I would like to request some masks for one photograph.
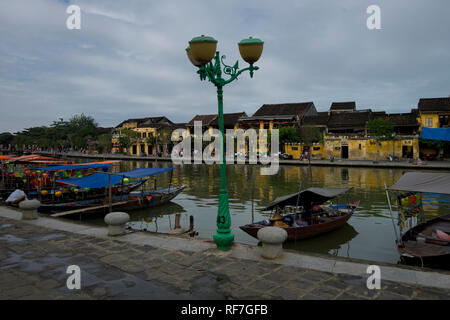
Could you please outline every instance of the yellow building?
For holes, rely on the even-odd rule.
[[[156,136],[161,137],[161,132],[165,129],[172,129],[175,124],[167,118],[162,116],[163,117],[153,117],[134,119],[129,119],[123,122],[116,127],[112,137],[113,148],[113,152],[120,152],[121,149],[128,154],[133,155],[151,155],[156,154],[156,142],[150,143],[150,138]],[[127,146],[120,146],[120,137],[124,134],[127,129],[136,132],[135,138],[128,151]]]

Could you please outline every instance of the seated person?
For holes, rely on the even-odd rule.
[[[23,190],[22,190],[19,188],[10,194],[10,196],[6,199],[5,203],[11,205],[15,205],[19,203],[24,200],[28,200],[26,195]]]
[[[284,217],[280,214],[280,212],[278,208],[277,208],[275,213],[270,219],[272,226],[274,226],[283,228],[287,228],[290,226],[283,222]]]

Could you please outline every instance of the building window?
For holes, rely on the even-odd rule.
[[[360,151],[362,147],[360,143],[359,145],[359,149]]]
[[[291,147],[292,152],[293,151],[297,151],[298,149],[298,147]]]
[[[433,119],[431,118],[426,118],[426,126],[428,127],[432,127],[433,125]]]
[[[320,150],[320,147],[313,147],[313,150],[316,151]]]
[[[143,138],[146,138],[147,137],[147,133],[143,133]]]

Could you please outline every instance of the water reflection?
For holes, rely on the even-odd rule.
[[[312,167],[312,180],[308,166],[293,166],[281,165],[278,174],[273,176],[260,176],[260,167],[255,165],[228,165],[227,171],[232,229],[236,241],[255,245],[258,241],[240,230],[238,226],[269,217],[269,213],[259,210],[277,197],[298,191],[301,182],[302,188],[313,187],[349,187],[353,188],[347,197],[342,198],[343,202],[360,200],[360,208],[343,228],[319,237],[288,245],[290,249],[332,254],[348,257],[382,261],[396,263],[399,259],[395,246],[395,238],[383,183],[392,186],[405,172],[413,170],[394,169],[339,167]],[[190,214],[194,216],[195,227],[201,237],[211,239],[216,230],[216,221],[219,187],[219,166],[195,165],[174,166],[172,185],[187,184],[188,188],[169,205],[132,213],[131,218],[136,225],[140,224],[148,230],[162,232],[168,232],[174,223],[174,214],[182,212],[181,223],[182,227],[188,227]],[[450,213],[450,197],[441,195],[430,195],[424,194],[424,208],[427,218]],[[167,167],[173,164],[166,162],[123,161],[120,170],[128,170],[145,167]],[[166,187],[169,183],[170,173],[157,176],[150,181],[148,186]],[[146,224],[141,223],[148,217],[156,218]],[[86,222],[89,223],[103,223],[102,220]],[[252,202],[255,210],[252,215]],[[395,200],[395,195],[390,199]]]

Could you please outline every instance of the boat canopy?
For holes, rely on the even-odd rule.
[[[312,187],[296,193],[281,197],[276,198],[273,202],[262,210],[271,210],[276,207],[284,208],[286,206],[296,206],[298,201],[298,206],[308,207],[312,202],[314,205],[321,204],[342,194],[347,192],[352,188],[318,188]]]
[[[57,180],[58,183],[83,188],[88,188],[92,189],[108,187],[110,182],[112,186],[122,183],[123,178],[131,178],[131,179],[148,177],[169,171],[173,170],[173,168],[142,168],[136,169],[126,172],[112,173],[98,173],[79,178],[72,178]]]
[[[122,177],[115,175],[110,175],[111,179],[109,181],[109,174],[97,173],[96,174],[90,175],[80,178],[70,178],[61,180],[57,180],[58,183],[67,185],[75,187],[95,189],[100,188],[105,188],[109,186],[109,183],[111,183],[111,186],[118,184],[122,182]]]
[[[172,168],[140,168],[125,172],[116,173],[114,174],[120,175],[124,177],[131,178],[131,179],[147,177],[160,174],[166,172],[171,171],[174,169]]]
[[[96,164],[84,164],[70,165],[50,166],[37,169],[37,170],[46,171],[51,171],[70,170],[81,170],[96,169],[100,169],[109,168],[113,166],[114,166],[114,164],[108,163],[98,163]]]
[[[446,194],[450,194],[450,173],[438,172],[406,172],[395,184],[388,188],[388,190],[403,191],[418,192],[429,193]]]

